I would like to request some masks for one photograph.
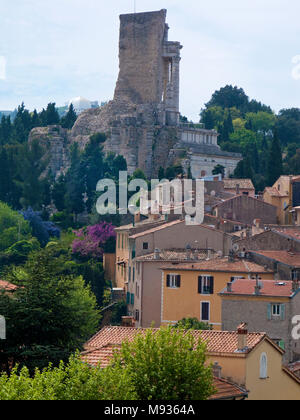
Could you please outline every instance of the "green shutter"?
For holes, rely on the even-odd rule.
[[[267,316],[268,320],[271,320],[272,318],[272,304],[268,304],[268,309]]]
[[[285,304],[281,304],[283,305],[280,305],[281,313],[281,320],[284,321],[285,319]]]
[[[130,302],[130,294],[131,293],[127,292],[127,298],[126,296],[127,304],[131,303]]]
[[[283,350],[285,350],[285,343],[282,339],[279,343],[279,347]]]
[[[131,294],[131,305],[134,305],[134,294]]]

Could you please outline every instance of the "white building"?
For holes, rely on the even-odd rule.
[[[87,110],[90,109],[99,107],[99,105],[98,101],[91,101],[82,97],[78,97],[71,99],[67,105],[69,108],[72,103],[73,105],[73,106],[77,115],[78,115]]]

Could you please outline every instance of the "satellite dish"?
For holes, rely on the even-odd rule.
[[[237,243],[233,245],[233,250],[234,252],[238,252],[240,248],[238,244]]]

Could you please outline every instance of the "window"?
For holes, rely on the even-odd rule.
[[[285,344],[284,340],[278,339],[273,339],[274,343],[278,346],[283,350],[285,350]]]
[[[143,250],[148,250],[149,249],[149,245],[148,242],[144,242],[143,245]]]
[[[210,303],[208,302],[201,302],[201,321],[206,322],[210,321]]]
[[[131,268],[129,265],[128,278],[129,283],[131,280]]]
[[[135,267],[133,267],[132,270],[132,280],[134,283],[135,279]]]
[[[138,283],[136,283],[136,295],[138,299],[139,297],[139,288],[140,290]]]
[[[140,315],[139,310],[136,310],[135,313],[135,319],[138,323],[140,319]]]
[[[275,303],[271,304],[268,304],[268,317],[267,315],[268,320],[280,320],[284,321],[285,319],[285,304],[282,304]]]
[[[169,274],[171,275],[167,275],[167,287],[170,288],[180,288],[181,284],[181,276],[179,275],[173,274]]]
[[[198,293],[204,295],[210,295],[214,294],[214,277],[210,276],[202,276],[198,277]]]
[[[131,294],[130,301],[131,305],[134,305],[134,294]]]
[[[295,270],[292,270],[292,280],[294,281],[298,281],[299,279],[299,271]]]
[[[268,370],[267,361],[267,357],[266,353],[262,353],[260,360],[260,379],[267,379],[268,377]]]
[[[280,316],[281,312],[280,307],[282,305],[278,304],[273,304],[272,307],[272,316]]]

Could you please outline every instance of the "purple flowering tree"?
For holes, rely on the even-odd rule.
[[[104,222],[91,226],[75,231],[76,238],[73,242],[72,247],[72,252],[82,257],[97,258],[102,258],[104,250],[104,246],[109,239],[116,237],[115,228],[112,224]]]

